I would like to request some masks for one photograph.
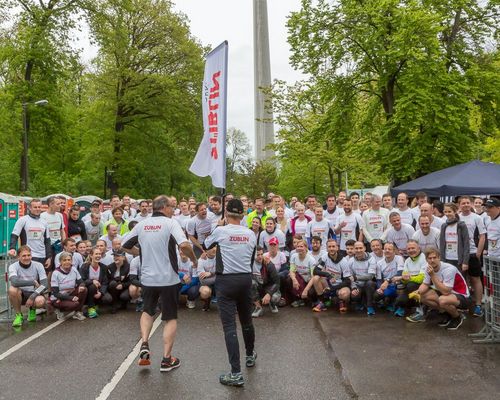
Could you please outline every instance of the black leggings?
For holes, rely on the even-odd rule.
[[[372,281],[366,281],[364,285],[360,287],[358,287],[359,292],[359,296],[353,296],[351,290],[351,301],[354,302],[359,302],[366,305],[366,307],[373,307],[373,296],[375,291],[376,283]]]
[[[97,287],[93,284],[90,284],[87,288],[88,290],[87,295],[87,299],[86,303],[88,307],[93,307],[97,304],[95,303],[102,304],[111,304],[112,302],[112,298],[110,294],[108,293],[103,294],[99,299],[95,299],[94,296],[98,291]]]
[[[398,295],[395,302],[395,306],[398,307],[404,308],[409,306],[410,300],[408,295],[413,292],[419,288],[420,284],[413,282],[408,282],[405,288],[403,289],[398,289]]]
[[[126,287],[122,282],[122,289],[118,290],[117,287],[120,282],[114,280],[109,283],[108,290],[112,297],[113,301],[115,304],[119,302],[124,303],[128,303],[129,300],[130,302],[130,297],[128,287]]]
[[[251,294],[252,282],[251,274],[228,274],[216,276],[215,286],[217,294],[217,303],[224,332],[227,351],[232,373],[241,373],[239,345],[236,328],[236,313],[238,313],[245,345],[246,355],[252,355],[254,350],[255,332],[252,320],[252,298]]]

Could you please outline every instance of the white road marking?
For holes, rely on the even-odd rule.
[[[64,322],[66,320],[70,318],[75,314],[73,312],[67,315],[66,315],[64,319],[56,321],[40,331],[25,339],[8,350],[0,355],[0,361],[4,359],[10,355],[41,336]]]
[[[115,373],[111,380],[102,390],[98,397],[96,397],[96,400],[103,400],[107,399],[123,377],[127,371],[129,367],[133,364],[139,352],[142,341],[140,339],[133,349],[122,363],[115,372]],[[153,335],[155,331],[161,323],[161,314],[154,322],[149,337]]]

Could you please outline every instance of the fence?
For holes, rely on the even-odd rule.
[[[8,267],[13,261],[10,257],[6,256],[0,258],[0,272],[1,276],[0,287],[0,322],[8,322],[12,321],[13,317],[12,309],[7,295],[8,287]]]
[[[484,256],[483,267],[484,279],[483,277],[485,308],[484,306],[485,316],[485,326],[477,333],[468,335],[473,338],[473,343],[500,343],[500,258]]]

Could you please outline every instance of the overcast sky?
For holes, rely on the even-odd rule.
[[[228,127],[235,127],[245,132],[254,148],[254,100],[253,51],[253,0],[177,0],[175,8],[186,14],[189,19],[192,33],[205,45],[215,47],[226,39],[229,43],[228,82]],[[272,79],[282,79],[291,82],[301,79],[301,74],[293,69],[289,64],[289,47],[287,39],[286,17],[292,12],[300,9],[300,0],[268,0],[268,12]]]

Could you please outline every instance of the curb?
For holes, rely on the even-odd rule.
[[[347,372],[342,365],[341,361],[338,356],[336,350],[336,345],[335,341],[328,336],[326,328],[322,322],[320,316],[314,318],[315,327],[317,328],[320,333],[327,348],[328,353],[332,359],[335,367],[341,378],[342,385],[343,385],[346,392],[352,399],[359,399],[359,396],[354,389],[347,374]]]

